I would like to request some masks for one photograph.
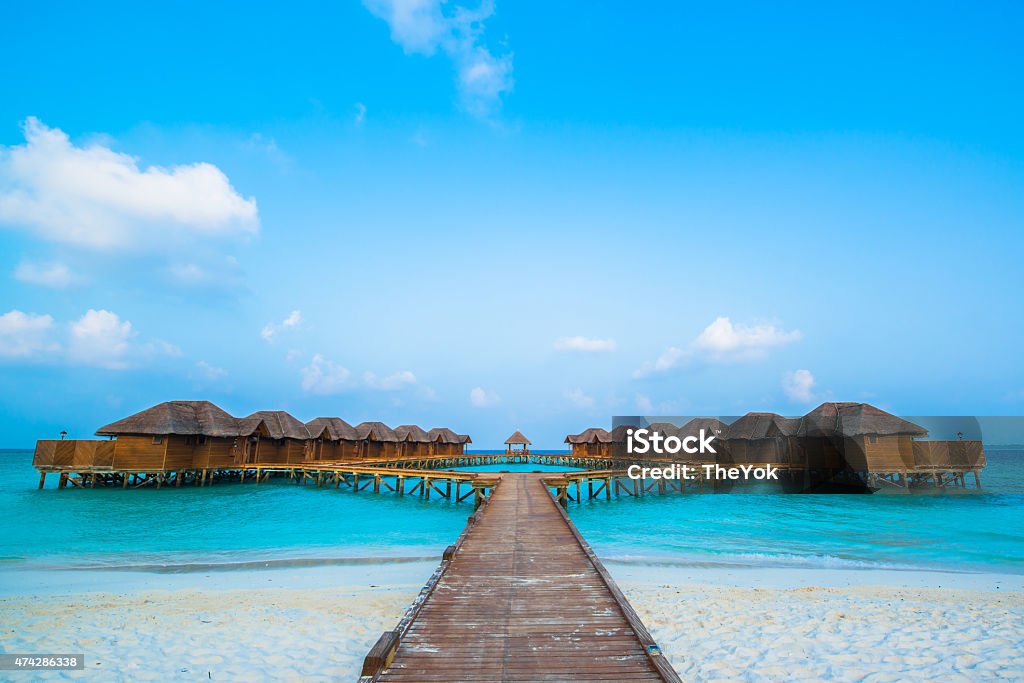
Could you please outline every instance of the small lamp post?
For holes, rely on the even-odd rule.
[[[60,433],[61,440],[65,440],[68,433],[66,430],[62,430]]]

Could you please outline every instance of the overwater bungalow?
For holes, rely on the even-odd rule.
[[[567,435],[564,442],[570,445],[571,454],[578,457],[600,457],[604,458],[611,457],[611,434],[606,430],[599,428],[589,428],[580,433]]]
[[[432,454],[432,443],[429,435],[427,431],[416,425],[400,425],[394,429],[395,434],[399,437],[400,451],[401,456],[406,457],[428,457]]]
[[[312,440],[310,447],[309,459],[313,461],[343,461],[356,459],[360,441],[354,427],[340,418],[334,417],[318,417],[305,424]]]
[[[458,434],[449,428],[443,427],[441,428],[433,428],[428,431],[428,437],[430,441],[431,454],[435,455],[456,455],[464,453],[466,443],[468,438]]]
[[[856,471],[904,471],[915,467],[915,437],[926,437],[928,433],[926,429],[868,404],[848,402],[825,402],[801,418],[795,437],[803,458],[810,468],[849,469]]]
[[[401,453],[400,440],[396,432],[382,422],[363,422],[355,427],[356,434],[359,440],[358,455],[359,459],[382,459],[399,457]]]
[[[232,466],[239,456],[238,441],[239,433],[237,420],[210,401],[167,401],[100,428],[95,434],[114,438],[109,461],[105,458],[88,464],[95,466],[109,465],[113,469],[138,470],[172,470],[188,468]],[[75,465],[87,464],[77,461]]]
[[[795,436],[800,424],[800,420],[766,412],[750,412],[730,424],[724,431],[724,451],[716,449],[718,462],[731,462],[740,464],[757,463],[789,463],[792,457],[791,438]]]
[[[311,438],[305,424],[285,411],[257,411],[239,421],[239,431],[244,434],[249,447],[244,459],[244,463],[273,464],[299,464],[307,459]]]
[[[616,459],[635,459],[636,457],[628,452],[628,442],[629,434],[638,427],[633,425],[620,425],[615,427],[609,432],[612,457]]]

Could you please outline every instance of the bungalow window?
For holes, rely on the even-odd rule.
[[[877,443],[877,434],[870,434],[868,438],[869,443],[873,444]]]
[[[163,437],[161,436],[154,436],[152,439],[152,444],[157,445],[162,444]]]
[[[198,437],[197,438],[197,445],[205,445],[206,441],[206,437],[204,436],[200,436]]]

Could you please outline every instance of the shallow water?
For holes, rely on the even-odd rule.
[[[456,504],[445,500],[297,486],[283,479],[257,484],[224,484],[206,488],[57,490],[52,476],[45,491],[36,490],[38,479],[28,451],[0,451],[0,569],[32,570],[50,567],[134,568],[149,571],[207,571],[211,565],[250,568],[257,563],[285,566],[372,560],[398,561],[436,557],[457,537],[473,507],[467,502]],[[762,566],[855,568],[860,567],[931,569],[1024,573],[1024,451],[989,450],[982,492],[852,495],[699,494],[628,497],[569,505],[572,518],[601,557],[645,564],[700,565],[735,564]],[[472,469],[491,471],[564,470],[560,467],[496,465]]]

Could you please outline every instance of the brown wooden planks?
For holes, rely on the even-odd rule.
[[[650,637],[595,557],[548,492],[540,474],[502,474],[502,480],[461,540],[447,567],[406,624],[392,662],[375,680],[384,681],[497,681],[582,680],[594,681],[679,680],[660,654],[649,655]]]

